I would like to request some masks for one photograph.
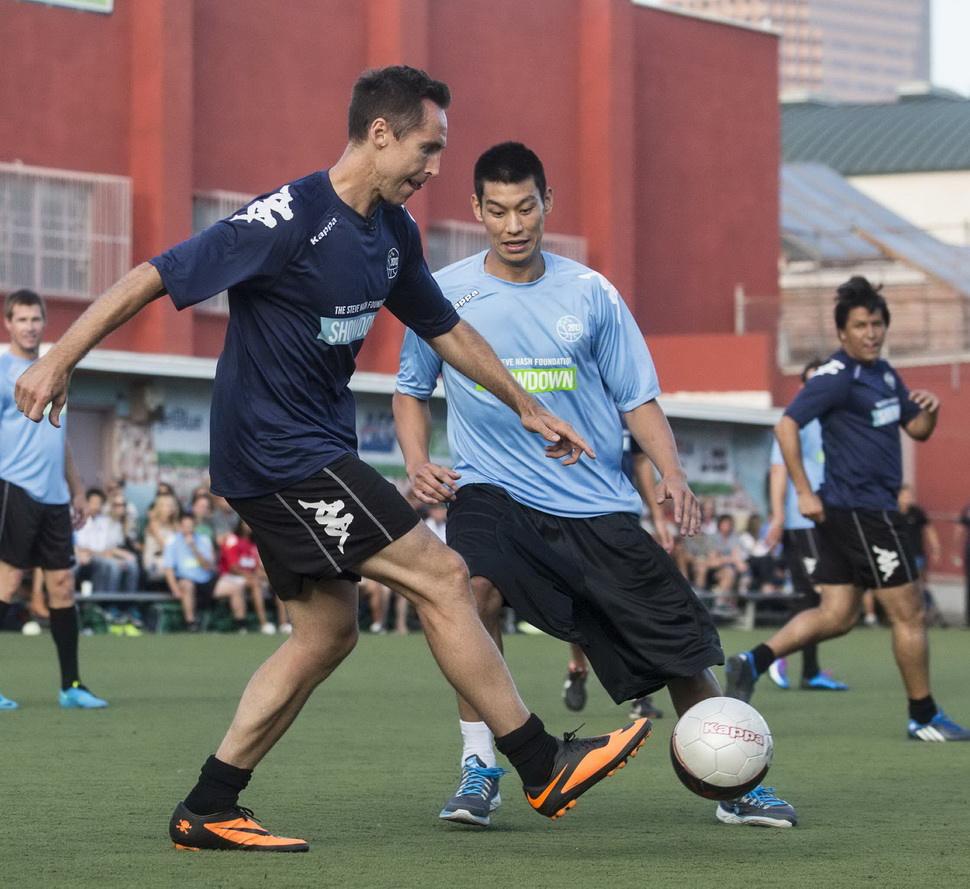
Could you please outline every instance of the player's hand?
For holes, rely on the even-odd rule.
[[[813,492],[803,493],[798,495],[798,506],[800,514],[818,523],[825,522],[825,517],[824,508],[821,499]]]
[[[674,510],[674,522],[679,528],[682,536],[693,536],[699,531],[701,523],[700,503],[689,487],[685,476],[680,473],[662,476],[656,487],[656,503],[662,503],[667,499],[672,499]]]
[[[668,554],[673,552],[675,541],[665,517],[662,515],[653,518],[654,533],[653,534],[655,540]]]
[[[80,529],[86,522],[88,517],[87,505],[87,501],[83,494],[78,494],[73,497],[71,505],[71,519],[72,527],[76,530]]]
[[[931,414],[935,414],[939,410],[941,402],[937,396],[928,390],[912,390],[910,394],[909,398],[921,408]]]
[[[520,419],[524,428],[541,436],[549,443],[545,448],[546,457],[557,459],[565,457],[562,464],[567,465],[575,464],[584,452],[591,460],[596,458],[595,453],[589,445],[573,428],[570,424],[550,412],[536,402],[533,408],[521,414]]]
[[[434,505],[455,500],[457,489],[456,481],[461,478],[460,474],[449,468],[430,462],[426,462],[413,471],[409,473],[413,492],[420,501],[428,505]]]
[[[49,354],[32,363],[18,379],[15,386],[15,401],[18,409],[29,419],[35,422],[41,421],[47,406],[51,405],[49,420],[53,426],[60,427],[60,414],[66,403],[70,372],[62,368]]]
[[[783,532],[783,521],[779,519],[773,519],[769,524],[765,534],[765,544],[769,549],[773,549],[781,540]]]

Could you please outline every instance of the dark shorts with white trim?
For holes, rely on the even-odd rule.
[[[516,502],[498,485],[476,484],[462,486],[449,509],[446,542],[466,560],[471,575],[489,578],[519,617],[557,638],[580,644],[602,685],[617,703],[657,691],[673,678],[689,678],[724,660],[718,633],[709,614],[669,556],[640,525],[633,514],[615,513],[588,518],[569,518],[549,514]]]
[[[38,567],[48,570],[64,570],[74,567],[73,529],[69,504],[46,504],[33,499],[24,489],[10,482],[0,479],[0,561],[22,570]]]
[[[839,509],[824,504],[826,520],[816,525],[819,555],[813,578],[816,584],[835,585],[852,585],[865,589],[876,589],[898,587],[914,581],[917,575],[914,557],[907,543],[906,527],[899,512],[887,510]]]
[[[419,521],[418,516],[393,485],[355,455],[348,453],[306,480],[269,495],[243,499],[229,498],[230,505],[251,528],[272,589],[283,601],[301,595],[304,581],[343,579],[358,581],[360,576],[354,569],[361,563],[410,531]]]

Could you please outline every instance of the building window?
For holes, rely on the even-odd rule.
[[[0,289],[8,291],[29,287],[43,295],[91,299],[104,291],[127,271],[131,264],[131,187],[129,178],[49,169],[0,162]]]
[[[490,244],[482,226],[478,224],[448,220],[432,224],[429,228],[426,240],[426,256],[431,271],[436,271],[450,264],[486,249]],[[583,237],[545,232],[543,236],[543,247],[546,251],[555,253],[585,264],[587,257],[587,240]]]
[[[213,190],[214,191],[197,192],[193,197],[193,233],[197,233],[221,220],[233,215],[252,201],[255,196],[240,192]],[[224,314],[228,312],[228,291],[223,291],[200,303],[196,307],[205,311]]]

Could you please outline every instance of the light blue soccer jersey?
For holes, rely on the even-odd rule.
[[[31,365],[32,361],[14,356],[8,352],[0,355],[0,478],[24,489],[34,500],[47,504],[65,504],[71,500],[65,476],[65,453],[66,411],[61,412],[61,428],[54,427],[45,419],[37,424],[25,417],[17,408],[14,395],[16,379]]]
[[[825,466],[821,424],[818,420],[813,420],[800,429],[800,442],[804,468],[812,490],[817,492],[824,480]],[[801,515],[798,509],[798,497],[790,477],[787,483],[785,499],[785,514],[784,529],[789,530],[811,528],[815,526],[813,521]],[[777,439],[773,443],[770,461],[772,465],[785,465]]]
[[[642,513],[642,500],[622,470],[623,428],[620,415],[656,398],[660,392],[654,365],[642,335],[618,292],[601,274],[564,257],[544,252],[545,274],[533,283],[511,283],[484,271],[485,251],[440,270],[435,278],[460,315],[481,333],[520,384],[547,408],[573,425],[598,454],[595,461],[583,456],[578,464],[566,467],[544,455],[542,438],[523,429],[517,416],[493,396],[448,365],[420,338],[408,330],[403,343],[397,389],[422,400],[430,398],[440,372],[443,376],[448,408],[448,438],[461,485],[479,483],[499,485],[521,504],[564,517],[587,517],[619,512]]]

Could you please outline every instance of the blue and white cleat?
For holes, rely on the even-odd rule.
[[[970,730],[951,720],[941,709],[928,723],[920,723],[913,719],[909,719],[908,730],[908,738],[915,740],[929,742],[962,741],[970,741]]]
[[[18,703],[6,697],[2,694],[0,694],[0,711],[19,709]]]
[[[829,672],[823,670],[810,679],[803,678],[801,682],[801,689],[806,690],[847,691],[850,686],[833,678]]]
[[[77,681],[72,686],[65,690],[60,691],[59,696],[60,706],[65,709],[100,709],[108,707],[108,702],[96,696]]]
[[[735,800],[720,802],[716,810],[716,817],[721,823],[781,828],[789,828],[797,825],[797,813],[790,804],[776,796],[774,788],[760,785],[747,794]]]
[[[483,827],[489,826],[491,812],[495,811],[501,803],[499,788],[499,780],[506,770],[498,767],[489,767],[475,754],[467,757],[463,763],[460,782],[455,794],[445,805],[439,814],[441,820]]]
[[[746,702],[750,702],[758,676],[751,652],[744,652],[728,658],[725,665],[726,684],[725,695]]]
[[[768,670],[769,677],[776,686],[783,690],[787,690],[791,688],[787,673],[787,662],[786,658],[780,658],[771,664]]]

